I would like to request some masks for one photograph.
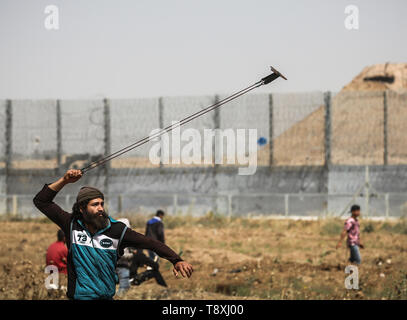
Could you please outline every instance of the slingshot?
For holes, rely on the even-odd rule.
[[[103,164],[148,142],[162,135],[171,131],[175,128],[179,127],[231,101],[263,85],[266,85],[278,78],[281,77],[286,80],[288,79],[278,71],[275,68],[271,67],[272,73],[264,78],[248,87],[237,92],[205,108],[163,129],[132,144],[96,161],[92,162],[87,166],[81,169],[83,174],[88,171],[93,169]]]

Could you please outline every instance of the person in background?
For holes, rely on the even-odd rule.
[[[156,215],[151,219],[147,221],[146,227],[145,236],[152,238],[159,241],[163,243],[165,243],[164,229],[164,225],[162,221],[164,217],[165,213],[161,210],[157,210]],[[158,256],[154,251],[148,250],[149,257],[153,260],[153,261],[158,262]]]
[[[125,248],[124,253],[120,258],[117,263],[116,270],[119,280],[119,288],[117,294],[118,296],[122,296],[123,294],[127,292],[130,287],[130,269],[133,258],[133,249],[131,248]],[[116,220],[122,222],[128,227],[129,228],[130,228],[130,224],[128,219],[124,218]]]
[[[159,264],[148,257],[142,252],[143,251],[139,249],[132,252],[134,253],[133,258],[130,269],[130,277],[133,285],[139,285],[144,282],[152,278],[156,279],[156,283],[162,286],[167,287],[167,285],[159,270]],[[138,269],[143,266],[147,266],[147,270],[138,274]]]
[[[351,263],[355,263],[359,265],[361,262],[361,257],[360,253],[359,248],[365,248],[361,242],[360,237],[360,225],[358,219],[360,215],[360,205],[353,205],[350,210],[351,216],[345,221],[344,228],[340,236],[340,239],[336,247],[337,249],[341,247],[341,244],[347,233],[347,244],[350,251],[350,256],[349,260]]]
[[[53,243],[48,247],[46,255],[46,266],[54,265],[58,268],[58,272],[67,275],[67,263],[68,249],[65,244],[65,240],[66,241],[64,232],[60,229],[57,233],[57,241]]]

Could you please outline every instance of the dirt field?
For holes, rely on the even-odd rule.
[[[202,218],[180,217],[165,217],[167,244],[179,253],[182,249],[182,257],[194,266],[195,271],[191,279],[174,279],[169,261],[161,260],[161,271],[169,286],[167,289],[157,285],[153,279],[139,286],[133,286],[124,297],[114,299],[407,299],[407,223],[404,219],[396,222],[372,222],[361,219],[362,240],[367,248],[361,250],[362,264],[359,269],[360,279],[360,290],[346,290],[344,284],[348,253],[344,244],[340,250],[334,250],[343,224],[343,220],[302,221],[266,219],[228,219],[209,215]],[[46,248],[55,240],[57,227],[45,219],[34,221],[2,221],[0,256],[0,299],[66,299],[64,290],[45,290],[44,280],[48,275],[44,273]],[[132,227],[137,231],[144,232],[145,217],[131,218]]]

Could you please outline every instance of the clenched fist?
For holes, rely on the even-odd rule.
[[[73,183],[77,181],[81,178],[83,174],[81,170],[70,169],[64,174],[63,179],[65,183]]]
[[[192,265],[184,261],[180,261],[176,263],[173,269],[173,272],[176,277],[178,277],[178,270],[184,278],[185,277],[187,276],[189,278],[192,274],[193,270]]]

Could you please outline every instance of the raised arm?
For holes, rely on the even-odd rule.
[[[66,172],[63,177],[62,177],[55,182],[49,185],[49,188],[57,192],[61,190],[65,185],[69,183],[73,183],[79,180],[82,176],[82,172],[81,170],[77,170],[71,169]]]
[[[163,243],[159,241],[143,235],[142,234],[130,229],[127,229],[123,238],[121,245],[122,248],[131,247],[139,249],[147,249],[151,250],[155,252],[161,257],[171,262],[174,266],[173,272],[175,276],[178,276],[178,270],[184,278],[186,276],[191,277],[193,270],[192,265],[182,260],[180,256],[176,254],[173,250]]]
[[[81,170],[68,170],[63,177],[59,179],[55,182],[48,185],[44,185],[43,189],[34,197],[33,201],[35,206],[43,213],[52,221],[58,225],[66,233],[67,228],[71,215],[56,204],[53,201],[58,192],[68,183],[72,183],[77,181],[82,175]]]

